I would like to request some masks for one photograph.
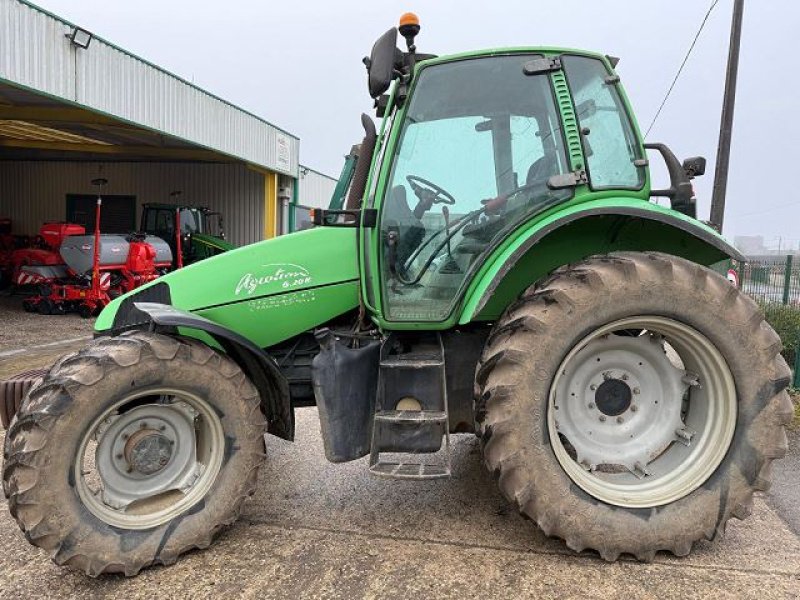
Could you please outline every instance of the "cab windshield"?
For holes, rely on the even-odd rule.
[[[479,256],[518,222],[531,213],[571,197],[572,190],[550,190],[547,185],[549,177],[569,172],[560,121],[548,75],[524,75],[523,65],[541,57],[517,54],[451,62],[422,69],[411,99],[393,162],[381,216],[382,259],[381,269],[384,280],[384,315],[390,320],[436,321],[446,317],[468,273],[479,264]]]

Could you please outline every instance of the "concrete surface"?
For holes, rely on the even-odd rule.
[[[28,544],[3,505],[0,509],[0,599],[43,597],[74,598],[123,597],[127,599],[192,597],[313,598],[665,598],[800,598],[800,538],[782,518],[784,508],[800,499],[794,480],[776,486],[778,496],[757,499],[752,516],[744,522],[732,521],[722,543],[699,543],[687,559],[660,554],[651,565],[625,561],[609,565],[590,553],[575,555],[558,540],[547,539],[532,523],[521,518],[503,499],[481,463],[479,447],[474,436],[454,436],[454,473],[451,480],[418,483],[385,481],[368,476],[365,459],[340,466],[325,462],[315,409],[298,409],[298,441],[293,444],[267,437],[268,463],[261,472],[258,492],[245,507],[242,519],[223,534],[210,549],[185,555],[175,566],[149,569],[133,580],[111,575],[95,581],[55,566],[44,553]],[[0,360],[0,373],[53,360],[53,347]],[[794,460],[775,476],[796,477],[798,463]]]
[[[768,498],[770,505],[776,509],[786,522],[789,527],[796,535],[800,536],[800,428],[796,422],[794,429],[789,432],[789,451],[785,459],[775,464],[773,471],[773,485]]]
[[[91,336],[94,319],[83,319],[76,314],[58,315],[41,315],[25,312],[22,308],[22,297],[3,294],[0,298],[0,355],[11,350],[20,350],[43,344],[82,337]]]
[[[234,596],[266,598],[426,598],[430,597],[575,598],[800,598],[800,540],[762,499],[757,500],[753,516],[745,522],[731,522],[726,539],[720,544],[700,543],[689,557],[682,559],[660,554],[652,565],[626,561],[609,565],[591,554],[573,555],[559,541],[547,539],[533,524],[521,518],[505,503],[481,463],[477,443],[473,436],[455,436],[453,478],[449,481],[420,483],[383,481],[369,477],[364,460],[338,466],[325,462],[315,409],[298,410],[298,441],[294,444],[268,438],[269,463],[261,473],[259,491],[246,506],[242,520],[223,534],[209,550],[189,554],[172,567],[149,569],[133,580],[115,576],[95,580],[55,567],[43,553],[27,543],[6,510],[0,511],[0,598],[55,597],[193,597]]]

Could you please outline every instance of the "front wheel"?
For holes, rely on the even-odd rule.
[[[150,564],[170,564],[189,549],[207,547],[220,529],[237,518],[243,500],[254,491],[257,469],[263,461],[265,423],[259,408],[259,394],[235,362],[197,341],[141,332],[98,340],[81,352],[61,359],[26,399],[7,432],[4,453],[3,485],[12,514],[30,542],[50,552],[55,562],[78,568],[93,576],[110,571],[132,575]]]
[[[609,561],[626,552],[648,561],[661,549],[685,556],[696,540],[720,536],[729,517],[745,518],[750,512],[753,492],[768,488],[772,460],[784,456],[787,445],[784,426],[791,419],[792,407],[786,391],[790,373],[781,355],[781,340],[765,322],[757,305],[720,276],[704,267],[670,255],[623,253],[594,258],[558,270],[550,279],[532,288],[505,313],[490,337],[477,375],[478,395],[476,413],[487,466],[499,476],[501,491],[548,534],[563,538],[573,550],[594,549]]]

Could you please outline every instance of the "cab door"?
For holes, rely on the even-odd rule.
[[[388,329],[447,328],[466,287],[488,253],[522,221],[533,213],[572,198],[573,189],[549,189],[549,178],[571,172],[552,82],[548,74],[526,74],[525,66],[540,55],[513,53],[433,63],[420,68],[405,108],[399,113],[373,176],[376,190],[370,199],[379,211],[377,227],[366,236],[364,269],[368,303],[375,311],[378,322]]]

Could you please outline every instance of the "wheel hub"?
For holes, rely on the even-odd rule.
[[[124,509],[137,500],[144,500],[172,490],[183,491],[191,487],[203,471],[204,466],[197,461],[195,422],[198,413],[185,402],[175,402],[170,404],[148,404],[134,408],[103,423],[96,433],[97,444],[95,462],[103,483],[101,500],[104,504],[118,510]]]
[[[125,445],[123,455],[133,471],[146,475],[151,475],[163,469],[169,462],[172,456],[174,443],[168,437],[153,429],[140,429],[129,438]]]
[[[647,466],[675,441],[687,442],[677,431],[688,433],[681,418],[682,401],[689,384],[685,383],[686,372],[674,366],[666,354],[662,338],[649,335],[635,336],[607,335],[587,343],[566,365],[557,384],[554,404],[557,430],[569,442],[576,454],[575,460],[587,470],[627,471],[641,478],[650,474]]]
[[[606,379],[598,388],[595,394],[595,403],[599,411],[607,416],[617,416],[626,412],[631,407],[633,395],[632,391],[628,385],[621,379]]]

